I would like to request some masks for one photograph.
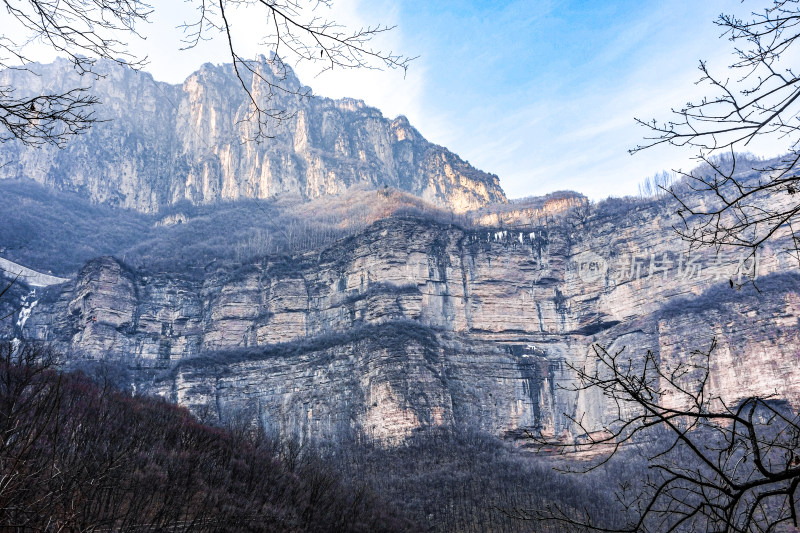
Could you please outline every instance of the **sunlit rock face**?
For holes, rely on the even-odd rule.
[[[52,147],[35,149],[8,142],[0,146],[0,178],[30,178],[59,190],[76,191],[96,201],[150,213],[182,200],[200,204],[244,198],[266,198],[287,192],[309,198],[340,193],[353,186],[398,188],[459,212],[506,199],[496,176],[479,171],[446,149],[426,141],[404,116],[391,120],[358,99],[333,100],[321,97],[301,98],[279,91],[267,102],[268,82],[277,83],[289,91],[306,92],[290,68],[283,72],[264,58],[256,68],[260,76],[244,77],[253,95],[267,109],[279,109],[289,117],[280,122],[268,122],[265,133],[271,137],[256,143],[257,125],[250,119],[252,107],[231,66],[204,65],[180,86],[157,82],[147,73],[138,73],[104,61],[97,70],[106,77],[78,76],[66,61],[31,67],[38,74],[9,70],[0,72],[0,84],[19,87],[19,95],[59,91],[89,86],[102,103],[95,111],[99,122],[85,135],[72,139],[63,150]]]
[[[391,121],[359,101],[280,97],[274,102],[292,116],[269,132],[275,137],[255,145],[246,100],[230,67],[206,65],[179,86],[156,83],[148,76],[105,64],[106,77],[89,81],[104,103],[97,116],[108,119],[62,149],[32,150],[8,142],[0,148],[0,178],[28,177],[56,189],[75,191],[96,201],[147,212],[184,201],[200,204],[289,193],[307,198],[336,194],[351,187],[398,188],[458,212],[495,203],[475,216],[476,226],[467,228],[419,217],[389,216],[350,237],[300,255],[264,258],[231,269],[208,264],[189,272],[167,274],[128,268],[120,259],[94,258],[68,282],[31,291],[14,286],[15,302],[25,297],[24,318],[13,316],[9,335],[50,342],[64,354],[67,366],[103,359],[126,367],[135,389],[164,396],[208,417],[242,412],[281,432],[314,439],[364,435],[390,444],[431,427],[470,427],[503,436],[524,436],[526,429],[560,437],[598,430],[615,416],[615,405],[593,390],[576,390],[576,368],[594,369],[596,345],[614,353],[623,350],[636,362],[650,351],[664,368],[675,368],[694,352],[718,343],[710,358],[709,393],[730,405],[749,395],[774,395],[800,407],[800,373],[795,371],[800,353],[800,276],[795,262],[768,247],[757,261],[733,254],[688,253],[673,231],[675,210],[661,203],[616,201],[594,206],[577,193],[556,193],[536,202],[498,207],[505,199],[496,177],[477,170],[443,148],[427,143],[403,116]],[[63,62],[41,67],[44,76],[18,79],[20,72],[2,72],[0,80],[39,94],[81,84]],[[169,226],[186,222],[185,214],[164,215],[157,224]],[[268,61],[259,66],[264,77],[277,77]],[[755,288],[740,273],[758,273]],[[300,82],[289,73],[286,86],[300,89]],[[267,89],[257,81],[252,87],[257,98]]]
[[[525,231],[495,228],[468,229],[417,218],[390,218],[376,222],[361,233],[326,248],[289,258],[267,258],[235,270],[212,270],[195,277],[136,273],[110,257],[91,261],[70,283],[46,289],[23,329],[26,336],[50,341],[72,357],[122,361],[135,370],[136,385],[202,412],[220,415],[241,409],[278,430],[310,437],[330,437],[354,433],[393,443],[423,428],[439,426],[480,428],[498,435],[522,435],[526,429],[558,435],[579,433],[567,417],[582,419],[587,429],[597,430],[614,415],[614,406],[595,391],[574,391],[576,368],[597,364],[593,344],[630,354],[637,361],[649,350],[665,365],[673,367],[693,350],[707,350],[715,338],[718,346],[711,356],[711,392],[731,404],[750,394],[775,394],[800,406],[800,373],[796,372],[800,348],[800,280],[796,265],[769,248],[759,257],[757,290],[738,275],[754,266],[743,257],[708,253],[688,255],[670,227],[676,222],[664,205],[606,205],[584,218],[564,217]]]

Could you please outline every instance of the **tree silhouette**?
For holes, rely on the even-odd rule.
[[[535,435],[540,443],[564,451],[605,449],[607,459],[631,448],[647,455],[648,474],[641,486],[623,487],[618,496],[628,509],[627,526],[605,530],[642,531],[772,531],[784,526],[799,527],[797,488],[800,482],[800,420],[785,400],[768,396],[751,396],[731,404],[709,392],[710,358],[716,343],[707,350],[691,352],[674,368],[669,368],[652,353],[636,357],[595,346],[595,367],[575,368],[580,388],[597,388],[616,410],[612,420],[601,428],[588,427],[579,419],[574,421],[576,434],[585,433],[576,443],[552,442]],[[780,243],[800,261],[800,234],[796,231],[800,209],[798,165],[800,161],[800,77],[793,72],[790,51],[800,35],[800,1],[774,0],[763,9],[744,18],[722,13],[715,22],[735,48],[735,60],[721,76],[701,60],[699,84],[710,88],[707,96],[672,111],[672,119],[665,122],[636,120],[651,133],[631,154],[662,144],[695,148],[701,165],[670,186],[664,186],[678,202],[682,224],[676,228],[680,236],[694,246],[745,248],[753,256],[768,242]],[[555,520],[599,530],[605,528],[588,516],[574,516],[554,507],[547,512],[521,517]],[[766,162],[740,153],[762,139],[779,143],[787,154]]]
[[[701,78],[696,84],[708,87],[709,93],[699,100],[672,111],[672,119],[665,121],[635,119],[650,132],[644,142],[629,151],[634,153],[662,144],[693,147],[702,165],[693,172],[681,172],[684,181],[670,190],[679,203],[683,224],[677,229],[682,236],[694,245],[744,248],[753,254],[768,241],[790,236],[787,249],[795,254],[800,250],[797,227],[800,210],[800,185],[797,170],[800,159],[800,78],[790,63],[792,50],[800,34],[800,6],[797,0],[774,0],[761,11],[751,13],[748,18],[722,13],[715,22],[726,38],[734,44],[735,59],[726,72],[715,73],[706,61],[700,61]],[[763,138],[784,148],[787,154],[773,161],[759,162],[738,155]]]
[[[586,470],[593,469],[617,456],[633,453],[645,455],[648,468],[646,476],[639,484],[624,484],[616,494],[626,512],[624,526],[600,523],[591,515],[570,513],[557,505],[535,512],[516,511],[520,519],[554,521],[598,531],[662,532],[681,531],[759,532],[772,531],[782,525],[798,526],[800,471],[800,419],[785,402],[777,398],[752,396],[731,404],[709,390],[710,358],[717,345],[715,340],[708,349],[693,352],[669,369],[650,351],[642,358],[628,354],[624,349],[613,353],[598,345],[593,346],[595,355],[584,367],[572,367],[578,377],[573,392],[598,389],[614,410],[607,422],[599,426],[591,425],[581,417],[571,417],[575,441],[531,435],[540,445],[564,454],[600,455]]]

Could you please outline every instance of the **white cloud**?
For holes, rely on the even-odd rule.
[[[644,61],[624,68],[609,68],[605,78],[593,80],[569,94],[540,95],[532,92],[514,108],[482,107],[471,111],[471,121],[482,126],[470,135],[449,139],[450,147],[479,167],[498,174],[509,197],[543,194],[558,189],[575,189],[597,199],[612,195],[635,194],[640,180],[663,169],[689,169],[695,166],[692,151],[667,146],[652,148],[631,156],[627,151],[641,142],[648,131],[634,122],[634,117],[668,119],[670,109],[699,98],[707,88],[694,85],[699,75],[696,61],[702,55],[723,70],[731,57],[724,41],[719,41],[712,27],[707,33],[681,45],[650,46]],[[631,33],[611,42],[589,61],[592,65],[630,56],[630,47],[645,47],[642,42],[654,26],[654,21],[640,21]]]

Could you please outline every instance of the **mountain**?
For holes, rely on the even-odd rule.
[[[429,427],[470,428],[514,439],[531,430],[557,435],[578,435],[569,415],[598,431],[615,415],[615,406],[595,390],[575,390],[575,369],[594,364],[593,344],[638,356],[651,351],[666,365],[676,365],[691,352],[718,343],[711,360],[710,392],[733,404],[746,395],[772,393],[800,406],[800,376],[794,371],[799,348],[800,280],[795,265],[778,253],[781,242],[767,248],[759,259],[755,287],[738,274],[752,265],[739,255],[687,252],[671,227],[679,221],[667,201],[611,200],[592,205],[576,196],[560,195],[498,211],[505,227],[481,225],[488,213],[478,212],[472,222],[455,223],[415,212],[384,217],[345,237],[295,253],[266,255],[236,264],[213,262],[198,270],[172,271],[134,267],[108,256],[91,260],[67,283],[40,290],[28,300],[29,317],[15,334],[52,343],[78,365],[93,361],[114,362],[132,370],[132,385],[204,413],[246,412],[280,433],[327,439],[365,434],[383,442],[397,442]]]
[[[268,106],[284,110],[292,117],[269,128],[274,137],[259,143],[249,142],[256,126],[248,121],[249,101],[230,64],[216,66],[206,63],[180,86],[157,82],[148,73],[131,71],[112,62],[100,62],[97,70],[103,77],[79,76],[65,59],[48,65],[32,65],[31,72],[12,70],[0,71],[0,84],[18,88],[19,96],[88,86],[103,104],[97,107],[97,122],[88,133],[71,140],[65,148],[27,148],[16,142],[0,145],[0,179],[31,179],[60,191],[72,191],[94,201],[151,214],[184,200],[198,205],[249,198],[265,199],[283,194],[294,194],[309,199],[343,192],[355,186],[378,188],[386,186],[409,192],[430,202],[459,212],[506,200],[496,176],[479,171],[443,147],[427,142],[403,115],[390,121],[378,110],[354,99],[302,98],[279,92]],[[263,57],[256,68],[261,76],[293,90],[303,87],[290,69],[285,74]],[[251,75],[250,88],[256,96],[266,90],[266,83]]]
[[[430,428],[471,429],[515,440],[529,430],[567,437],[601,429],[615,414],[615,405],[596,391],[577,388],[575,369],[595,365],[594,344],[633,355],[652,352],[662,364],[675,369],[690,353],[718,344],[710,360],[710,393],[733,405],[746,395],[773,394],[800,407],[800,375],[795,370],[799,350],[800,284],[796,263],[781,254],[781,239],[768,244],[757,264],[740,255],[687,250],[672,228],[682,222],[667,199],[611,199],[595,204],[572,191],[508,202],[496,177],[476,170],[445,149],[428,143],[402,117],[391,121],[356,100],[280,98],[276,103],[294,114],[263,145],[247,144],[253,125],[241,121],[248,108],[229,66],[204,66],[180,87],[157,83],[151,77],[104,63],[106,77],[89,81],[103,102],[100,118],[109,118],[62,149],[35,150],[8,143],[0,148],[0,218],[3,228],[0,254],[11,268],[31,268],[0,303],[0,317],[14,311],[13,321],[0,322],[0,336],[45,341],[63,353],[65,367],[110,364],[126,368],[126,387],[162,396],[220,421],[230,412],[241,413],[280,433],[314,440],[369,436],[380,442],[398,442]],[[9,71],[2,73],[10,83],[36,93],[82,83],[62,62],[37,67],[41,76]],[[759,275],[754,285],[740,275],[751,269]],[[261,61],[263,76],[275,76],[268,61]]]

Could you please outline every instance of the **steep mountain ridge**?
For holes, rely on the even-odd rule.
[[[361,101],[349,99],[304,98],[278,93],[268,106],[285,110],[290,118],[269,128],[272,138],[260,143],[251,142],[256,125],[247,120],[251,109],[230,65],[204,65],[180,86],[155,81],[150,75],[103,61],[97,70],[105,77],[78,76],[64,59],[51,64],[31,66],[32,72],[9,70],[0,72],[1,84],[18,87],[19,96],[88,86],[102,102],[97,111],[98,122],[85,134],[71,140],[63,150],[53,147],[27,148],[16,142],[0,145],[0,179],[29,178],[58,190],[74,191],[95,201],[149,213],[184,200],[197,204],[249,198],[267,198],[286,193],[312,198],[342,192],[354,186],[397,188],[458,212],[506,200],[496,176],[479,171],[444,148],[427,142],[402,116],[390,120]],[[290,88],[302,87],[292,71],[277,73],[273,64],[262,57],[257,69],[261,76]],[[266,90],[264,82],[253,75],[249,86],[258,99]]]
[[[581,419],[585,427],[597,431],[614,415],[614,406],[596,391],[575,388],[576,368],[595,365],[594,344],[634,354],[654,353],[665,364],[674,365],[689,353],[719,343],[711,359],[710,393],[732,404],[749,394],[774,394],[800,407],[800,376],[795,370],[800,349],[800,281],[795,264],[780,254],[781,240],[769,243],[757,262],[745,256],[687,251],[672,229],[680,220],[667,201],[613,199],[596,205],[570,191],[508,204],[495,176],[482,173],[441,147],[428,143],[401,117],[391,121],[359,101],[281,97],[276,103],[293,114],[266,144],[242,143],[253,134],[245,100],[229,66],[205,65],[181,86],[161,84],[144,75],[104,63],[107,77],[89,81],[103,101],[101,123],[63,149],[31,150],[9,142],[0,148],[0,176],[29,204],[6,201],[9,238],[0,244],[8,259],[40,271],[51,269],[69,281],[36,290],[20,282],[12,287],[13,302],[0,302],[4,315],[23,303],[13,320],[0,325],[2,335],[46,341],[63,353],[68,368],[101,361],[124,367],[135,390],[158,394],[210,416],[243,412],[285,435],[330,439],[356,434],[394,443],[431,426],[470,428],[515,438],[530,430],[569,437],[584,431],[569,419]],[[34,93],[78,85],[82,81],[59,63],[43,67],[43,76],[4,71],[8,82]],[[46,213],[51,190],[68,191],[47,224],[13,212],[28,205]],[[47,244],[47,251],[26,254],[43,264],[25,264],[19,257],[31,243]],[[741,274],[752,270],[759,275],[755,288]],[[74,246],[66,259],[55,258],[60,246]],[[49,187],[47,192],[30,190],[30,179]],[[262,75],[273,76],[269,62],[261,61]],[[88,200],[105,204],[90,212]],[[62,235],[64,244],[42,243]]]
[[[43,291],[21,334],[53,343],[73,360],[117,360],[134,371],[137,389],[155,392],[197,410],[221,414],[230,409],[245,410],[281,432],[312,437],[334,437],[354,432],[393,442],[428,426],[474,427],[499,435],[519,435],[527,428],[560,435],[576,431],[564,414],[583,418],[586,426],[598,429],[613,415],[613,406],[596,391],[574,391],[574,368],[593,364],[592,343],[634,354],[655,353],[664,361],[676,361],[695,349],[707,349],[715,337],[719,346],[712,356],[711,391],[732,403],[745,395],[773,393],[800,406],[800,376],[794,371],[800,351],[800,281],[794,265],[777,253],[780,242],[759,257],[757,290],[745,282],[739,290],[729,286],[748,265],[743,257],[702,253],[689,256],[671,229],[677,218],[664,203],[609,201],[578,217],[566,215],[525,229],[467,228],[419,217],[392,217],[375,222],[360,233],[306,253],[280,257],[270,256],[240,267],[212,268],[200,277],[133,270],[112,257],[90,261],[72,282]]]

